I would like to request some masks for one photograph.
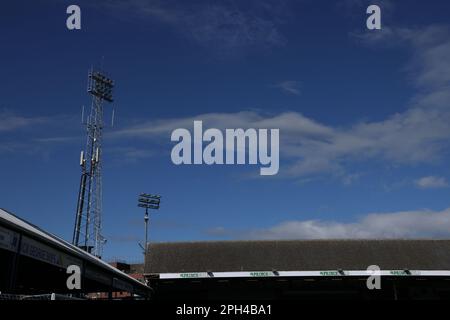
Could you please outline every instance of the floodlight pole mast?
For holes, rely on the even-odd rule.
[[[147,254],[148,238],[148,225],[149,219],[148,212],[148,208],[146,208],[144,219],[145,229],[145,241],[144,254],[144,258]]]
[[[88,78],[88,91],[93,97],[92,99],[91,110],[86,122],[86,127],[87,139],[85,151],[81,151],[80,164],[82,170],[75,223],[72,243],[86,251],[93,253],[96,257],[101,257],[105,238],[101,235],[102,217],[102,153],[103,108],[104,102],[113,102],[112,89],[114,86],[114,82],[103,74],[92,69],[89,73]]]

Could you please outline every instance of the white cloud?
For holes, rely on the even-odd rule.
[[[441,160],[450,143],[450,59],[446,59],[450,54],[450,33],[447,28],[433,26],[423,29],[385,28],[381,37],[377,33],[368,33],[358,36],[368,43],[401,43],[411,49],[414,57],[406,66],[411,80],[418,90],[411,100],[410,108],[403,112],[394,114],[381,121],[361,122],[345,127],[335,127],[327,125],[296,112],[288,112],[275,115],[268,115],[255,112],[217,113],[202,114],[195,117],[169,119],[145,123],[117,132],[115,136],[143,137],[153,135],[165,135],[175,128],[183,127],[191,128],[193,120],[203,120],[206,126],[218,128],[280,128],[280,150],[284,164],[279,173],[291,176],[301,177],[322,174],[335,175],[344,179],[359,174],[349,170],[355,162],[371,160],[383,161],[397,165],[402,164],[433,163]],[[295,93],[294,83],[284,83],[283,88]]]
[[[189,28],[192,38],[201,44],[218,46],[223,49],[226,48],[241,48],[259,46],[279,46],[284,44],[285,40],[276,27],[274,21],[270,18],[256,15],[251,11],[245,11],[240,9],[236,6],[230,6],[215,3],[204,7],[199,7],[195,12],[191,12],[186,15],[185,22]]]
[[[14,153],[37,154],[43,155],[47,159],[51,148],[57,145],[62,145],[81,140],[80,136],[63,136],[72,131],[79,131],[78,116],[69,115],[39,116],[20,115],[8,110],[0,110],[0,154],[7,153]]]
[[[396,114],[383,121],[358,123],[347,128],[327,126],[296,112],[288,112],[275,115],[265,115],[257,112],[217,113],[201,114],[195,117],[183,118],[176,118],[147,122],[112,133],[107,137],[116,138],[155,138],[166,139],[172,130],[179,128],[192,128],[193,120],[203,120],[204,127],[225,128],[280,128],[280,150],[282,157],[286,164],[281,169],[280,174],[299,177],[321,174],[330,174],[340,176],[345,176],[354,162],[373,160],[386,161],[390,163],[401,164],[433,163],[440,160],[444,151],[449,147],[450,135],[450,110],[429,108],[429,109],[414,108],[403,113]]]
[[[53,144],[60,143],[62,144],[70,142],[77,141],[81,138],[80,137],[70,136],[57,136],[59,137],[54,136],[56,137],[38,138],[34,139],[35,142],[40,143],[46,143]]]
[[[420,188],[424,189],[437,188],[444,188],[448,186],[448,182],[447,181],[444,177],[428,176],[427,177],[423,177],[415,181],[415,185]]]
[[[444,89],[448,91],[450,83],[450,62],[447,58],[450,53],[450,28],[446,26],[441,26],[434,25],[423,28],[383,27],[381,31],[373,32],[367,31],[363,33],[350,33],[354,38],[358,39],[363,43],[372,47],[389,46],[405,46],[410,48],[413,55],[406,68],[410,75],[410,80],[420,89],[425,89],[427,94],[431,94],[436,91]]]
[[[245,231],[236,231],[220,229],[220,236],[228,235],[234,238],[259,239],[321,239],[390,238],[448,238],[450,235],[450,208],[440,211],[421,210],[413,211],[407,211],[388,213],[372,213],[364,216],[355,222],[346,223],[333,221],[314,220],[296,221],[289,221],[283,222],[272,227]]]
[[[0,112],[0,132],[14,131],[18,129],[26,128],[37,125],[46,123],[49,119],[42,117],[26,117],[20,116],[8,111],[4,110]]]
[[[300,89],[300,85],[298,81],[284,81],[277,84],[273,85],[274,88],[278,88],[282,90],[283,92],[295,95],[300,95],[301,93]]]
[[[143,149],[127,146],[129,147],[115,147],[105,150],[107,155],[111,155],[115,164],[124,164],[122,163],[132,164],[137,162],[143,160],[153,157],[155,155],[154,152],[149,149]]]
[[[373,0],[340,0],[337,4],[338,7],[353,11],[356,9],[359,10],[362,8],[366,8],[374,2]],[[384,15],[384,11],[390,11],[394,10],[394,3],[390,0],[377,0],[375,4],[379,5],[382,9]]]
[[[247,50],[251,48],[258,48],[282,46],[286,41],[284,37],[280,32],[278,26],[286,14],[283,3],[279,1],[257,0],[249,0],[253,3],[244,5],[239,2],[213,2],[209,1],[192,3],[177,2],[170,0],[145,0],[113,1],[98,4],[116,15],[123,15],[124,11],[130,11],[137,17],[141,16],[167,25],[183,36],[203,46],[217,51],[224,54]]]
[[[412,83],[417,87],[417,93],[412,97],[409,109],[400,113],[395,113],[383,120],[359,122],[346,126],[331,126],[305,116],[298,112],[286,112],[274,115],[253,111],[245,111],[234,113],[206,113],[191,117],[163,119],[144,122],[112,133],[109,137],[116,138],[155,138],[166,139],[172,130],[179,128],[191,128],[194,120],[203,120],[204,126],[222,129],[227,128],[280,128],[280,150],[283,163],[278,176],[300,177],[304,178],[319,175],[330,175],[338,177],[346,182],[360,174],[351,170],[357,162],[377,161],[397,165],[411,165],[423,163],[430,164],[440,162],[450,147],[450,59],[445,59],[450,53],[450,31],[443,27],[429,27],[424,29],[393,28],[384,30],[386,36],[373,38],[372,33],[362,35],[361,38],[370,43],[376,42],[401,43],[411,49],[414,57],[406,66]],[[284,83],[284,89],[295,93],[294,83]]]

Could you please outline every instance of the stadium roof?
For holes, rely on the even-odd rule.
[[[365,270],[371,265],[378,265],[381,270],[448,270],[444,272],[450,274],[450,240],[290,240],[268,241],[230,241],[196,242],[154,243],[149,245],[145,268],[145,274],[160,274],[198,272],[233,272],[270,270],[289,271],[346,270]]]

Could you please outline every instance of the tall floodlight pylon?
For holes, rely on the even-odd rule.
[[[103,110],[104,102],[113,102],[112,91],[114,86],[114,82],[103,74],[97,71],[91,70],[88,75],[88,86],[87,90],[92,96],[92,102],[90,112],[87,118],[86,123],[87,142],[85,150],[81,152],[80,161],[80,165],[82,170],[78,198],[77,208],[72,243],[86,251],[91,253],[98,257],[102,257],[102,252],[103,246],[106,240],[102,235],[102,143],[103,118]]]

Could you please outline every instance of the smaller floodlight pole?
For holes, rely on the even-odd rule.
[[[148,223],[149,219],[148,214],[148,208],[146,208],[144,219],[145,229],[145,242],[144,255],[146,256],[147,251],[148,239]]]
[[[161,196],[143,193],[142,192],[139,196],[138,201],[138,207],[146,208],[145,209],[144,221],[145,229],[145,242],[143,250],[144,256],[144,260],[147,254],[148,238],[148,224],[149,218],[148,209],[153,209],[157,210],[159,209]]]

